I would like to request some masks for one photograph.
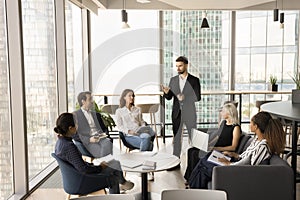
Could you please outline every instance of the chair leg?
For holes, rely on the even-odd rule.
[[[156,121],[155,117],[155,113],[150,113],[150,119],[152,126],[153,124],[155,135],[155,137],[157,145],[157,149],[159,150],[159,146],[157,132]]]
[[[70,200],[71,196],[70,194],[67,194],[66,200]]]
[[[88,193],[89,196],[102,195],[106,195],[107,193],[106,189],[104,188],[105,189],[101,189],[97,191],[93,192],[89,194]],[[83,196],[87,196],[88,195],[83,195]]]
[[[119,141],[120,151],[122,151],[122,144],[120,136],[119,137]]]

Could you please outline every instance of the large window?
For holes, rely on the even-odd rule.
[[[121,10],[100,10],[98,16],[92,15],[91,45],[92,49],[91,55],[91,70],[92,91],[96,94],[115,94],[118,96],[109,96],[108,101],[109,104],[119,104],[119,95],[124,89],[131,88],[137,93],[148,94],[159,93],[160,89],[159,85],[160,81],[159,44],[158,11],[134,10],[128,10],[128,23],[131,28],[127,29],[122,29]],[[147,96],[136,96],[136,104],[145,103],[159,103],[159,95]],[[94,97],[99,104],[103,104],[103,97]],[[151,122],[145,115],[145,121]]]
[[[210,25],[210,29],[201,29],[202,11],[165,11],[163,14],[163,28],[170,31],[165,31],[163,35],[163,61],[164,65],[163,78],[164,84],[168,84],[170,77],[176,74],[174,59],[180,55],[184,55],[188,57],[190,62],[189,72],[200,78],[202,91],[211,91],[230,90],[231,71],[235,71],[235,78],[233,88],[236,90],[267,90],[268,83],[270,75],[278,76],[279,90],[290,90],[294,87],[290,76],[297,67],[298,53],[298,25],[299,11],[285,11],[285,28],[280,30],[280,24],[273,22],[273,15],[272,11],[236,11],[236,18],[236,29],[235,48],[235,60],[231,61],[229,51],[231,47],[230,38],[231,38],[230,25],[230,12],[226,11],[210,11],[207,13],[208,21]],[[207,95],[202,95],[202,99],[198,105],[198,122],[203,123],[218,121],[218,108],[226,98],[225,96]],[[289,95],[243,95],[242,116],[242,121],[249,121],[250,117],[258,111],[255,107],[255,100],[271,99],[282,100],[288,99]],[[166,123],[171,123],[171,102],[166,102]],[[229,63],[235,63],[236,68],[232,70]]]
[[[171,77],[177,74],[175,66],[175,61],[178,56],[183,55],[189,59],[189,65],[188,72],[200,78],[201,87],[202,91],[217,91],[228,90],[229,80],[229,38],[230,34],[229,29],[229,11],[209,11],[207,14],[210,29],[201,29],[202,15],[202,11],[165,11],[163,14],[163,27],[164,31],[162,40],[163,48],[163,57],[164,65],[162,73],[163,73],[163,83],[167,85]],[[203,123],[218,122],[218,109],[222,104],[223,101],[227,100],[228,96],[216,95],[202,95],[201,101],[197,104],[198,122]],[[171,112],[172,102],[166,100],[166,123],[171,123]],[[168,131],[167,134],[171,132],[172,131]],[[171,129],[171,126],[167,127]]]
[[[68,88],[68,111],[72,113],[75,109],[76,101],[76,97],[79,92],[83,91],[84,73],[83,57],[82,38],[82,30],[81,9],[68,1],[66,1],[65,11],[66,21],[66,38],[67,66]]]
[[[279,90],[290,90],[294,87],[290,75],[294,74],[294,70],[297,68],[298,52],[298,25],[299,11],[285,11],[285,28],[281,30],[279,22],[273,22],[273,11],[238,11],[236,15],[236,69],[235,90],[268,90],[269,79],[270,75],[274,75],[278,78]],[[246,121],[258,111],[255,105],[255,100],[288,100],[288,95],[243,95],[243,111],[242,116],[244,121]]]
[[[55,44],[54,4],[54,0],[22,0],[22,19],[24,51],[25,86],[26,100],[27,135],[29,172],[29,178],[32,178],[44,169],[50,162],[52,160],[50,154],[54,151],[55,136],[53,133],[53,129],[57,115],[57,90],[56,69]]]
[[[100,10],[97,16],[92,14],[92,25],[91,38],[92,50],[91,54],[92,62],[92,87],[94,93],[115,94],[120,94],[124,89],[129,88],[133,89],[137,92],[144,93],[154,93],[160,91],[159,84],[159,39],[158,16],[158,11],[140,11],[132,10],[128,11],[128,22],[131,28],[129,29],[122,29],[121,10]],[[118,104],[119,96],[113,102]]]
[[[10,117],[10,98],[8,74],[9,74],[8,60],[7,49],[7,33],[6,26],[5,0],[0,0],[0,39],[1,37],[0,44],[0,77],[1,75],[0,84],[0,144],[0,199],[7,199],[13,192],[13,186],[12,153],[12,142],[10,124],[11,124]]]

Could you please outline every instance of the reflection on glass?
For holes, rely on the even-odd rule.
[[[54,1],[44,0],[37,1],[35,0],[22,0],[22,22],[23,34],[24,56],[26,105],[27,129],[28,159],[29,165],[28,167],[30,180],[31,179],[44,169],[52,160],[50,155],[53,151],[55,138],[53,132],[53,128],[55,124],[55,120],[58,114],[57,109],[56,65],[55,48],[55,35],[54,12]]]
[[[13,182],[12,157],[12,151],[11,153],[12,146],[12,142],[10,126],[11,123],[10,118],[10,114],[9,83],[8,70],[7,39],[6,20],[5,2],[4,0],[0,0],[0,36],[1,40],[0,41],[0,55],[1,59],[0,66],[0,73],[1,77],[0,82],[0,94],[1,98],[0,105],[0,162],[0,199],[8,199],[8,197],[12,195],[13,191]]]
[[[66,23],[66,37],[67,59],[67,68],[68,90],[68,111],[71,112],[75,111],[76,99],[77,94],[83,90],[83,64],[82,60],[83,56],[82,51],[82,34],[81,13],[81,9],[68,1],[66,1],[65,9]]]

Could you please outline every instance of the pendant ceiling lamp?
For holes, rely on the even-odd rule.
[[[202,14],[202,19],[203,17],[202,21],[201,28],[209,28],[209,25],[207,19],[207,14],[205,10]]]
[[[280,13],[280,28],[284,28],[284,13],[282,13],[284,12]]]
[[[277,6],[277,0],[276,1],[276,7],[273,11],[273,15],[274,21],[278,21],[279,10]]]
[[[284,13],[282,13],[284,12],[280,13],[280,21],[279,19],[280,23],[280,28],[282,28],[283,30],[284,26]],[[283,9],[283,0],[282,1],[282,11]]]
[[[122,21],[122,29],[125,29],[130,28],[130,27],[127,22],[128,22],[128,16],[127,12],[125,8],[125,2],[126,4],[125,0],[123,0],[123,10],[121,11]]]

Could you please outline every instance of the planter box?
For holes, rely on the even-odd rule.
[[[277,93],[278,89],[278,85],[277,84],[273,84],[275,85],[272,85],[272,91],[276,91]]]
[[[298,90],[294,89],[293,91],[292,89],[292,103],[299,103],[300,105],[300,90]]]
[[[274,85],[269,84],[268,86],[268,90],[271,91],[276,91],[277,93],[278,89],[278,84],[274,84]]]

